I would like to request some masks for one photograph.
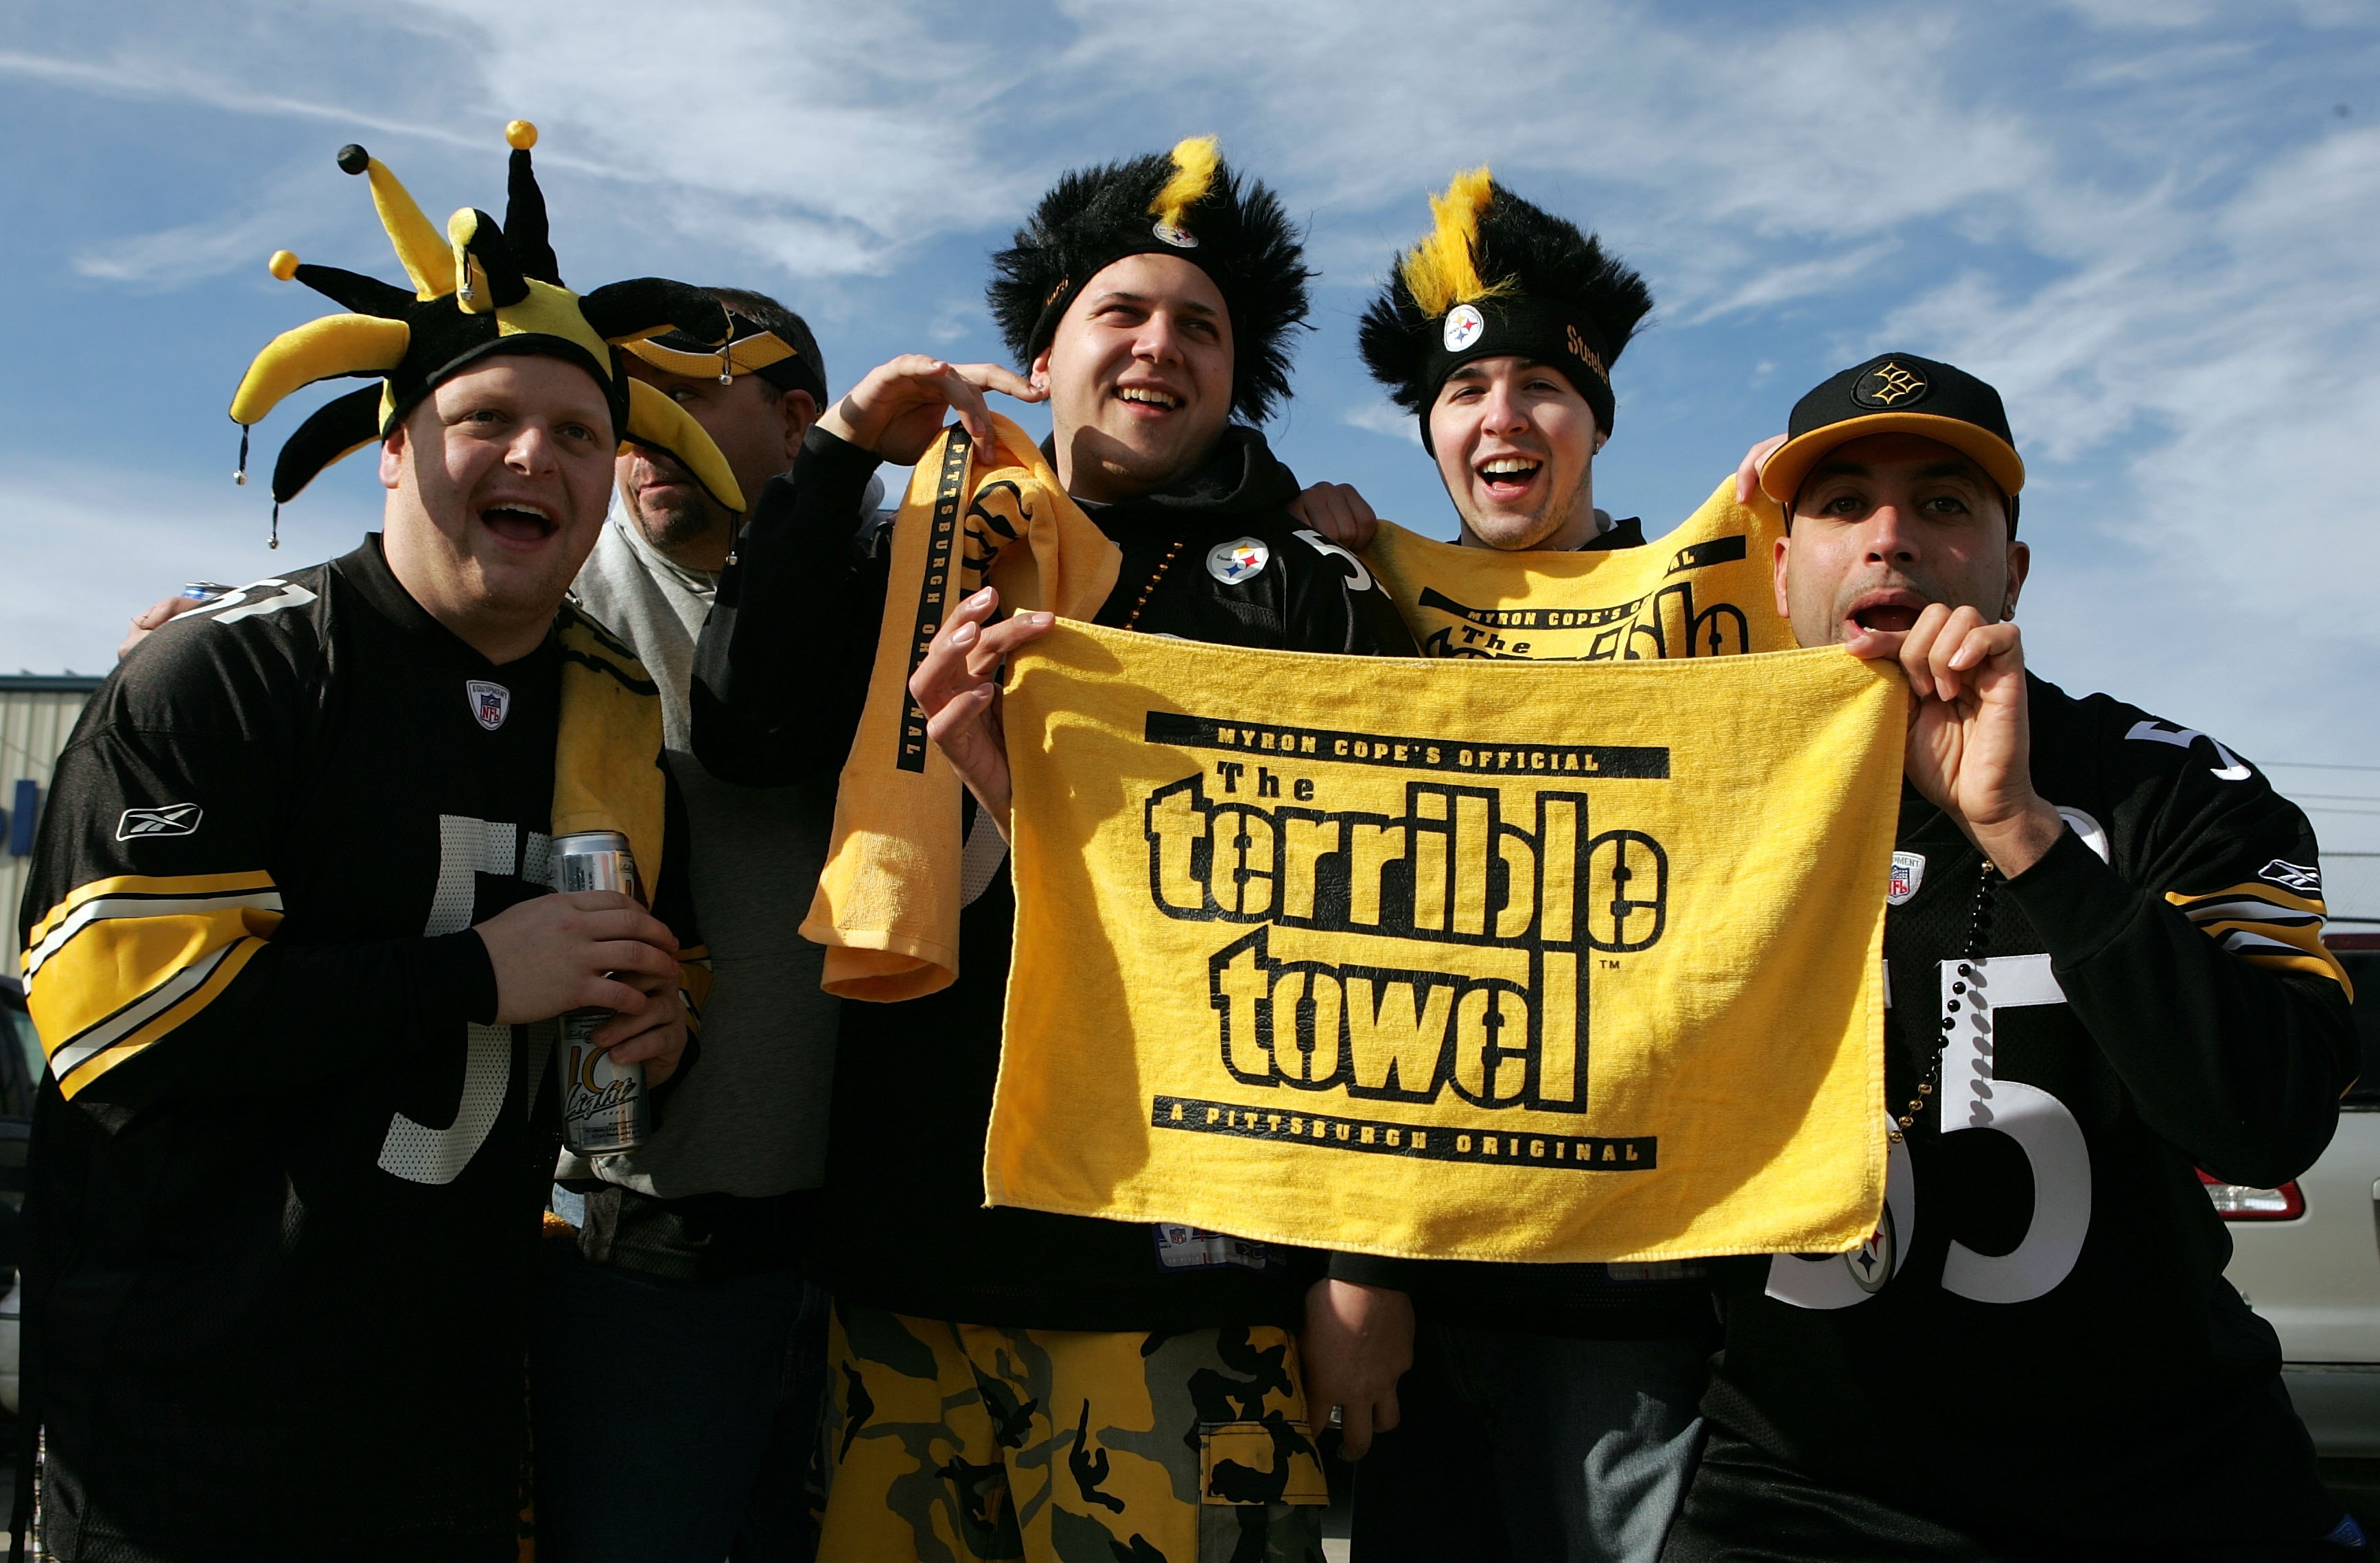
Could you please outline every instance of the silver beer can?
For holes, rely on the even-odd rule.
[[[625,1152],[642,1142],[651,1131],[651,1108],[642,1063],[615,1065],[607,1051],[588,1040],[613,1011],[589,1007],[560,1017],[557,1056],[565,1143],[572,1153],[590,1157]],[[553,838],[554,887],[563,892],[613,890],[641,899],[634,861],[625,836],[616,832],[584,832]]]

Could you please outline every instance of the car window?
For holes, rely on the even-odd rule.
[[[2380,1110],[2380,950],[2335,951],[2356,990],[2353,1010],[2359,1046],[2361,1079],[2343,1099],[2343,1105]]]

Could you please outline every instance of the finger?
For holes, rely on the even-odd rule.
[[[587,912],[609,911],[635,908],[637,903],[623,892],[603,890],[579,891],[557,892],[561,898],[577,910]]]
[[[954,372],[973,385],[983,390],[996,391],[1021,400],[1038,402],[1046,398],[1047,394],[1006,366],[991,363],[975,363],[954,366]]]
[[[618,1012],[589,1033],[589,1040],[595,1046],[611,1049],[644,1039],[655,1032],[666,1032],[675,1021],[674,1007],[649,1000],[639,1012]],[[622,1057],[615,1052],[615,1062],[631,1062],[636,1060]]]
[[[963,374],[953,369],[942,376],[941,385],[950,404],[972,437],[978,443],[990,444],[994,437],[989,409],[981,390]]]
[[[1921,698],[1933,698],[1937,691],[1931,663],[1932,647],[1949,617],[1949,610],[1941,604],[1932,604],[1925,608],[1911,629],[1903,633],[1900,654],[1904,671],[1908,676],[1912,691]]]
[[[582,937],[598,941],[635,942],[673,960],[679,948],[679,941],[668,926],[642,907],[633,903],[587,913],[577,922],[576,931]]]
[[[929,713],[929,739],[939,745],[948,743],[985,714],[1000,692],[996,685],[984,683],[949,697],[937,708]]]
[[[586,958],[591,965],[605,972],[640,973],[661,976],[675,973],[678,964],[675,956],[641,940],[618,940],[600,943],[589,946]],[[643,996],[640,992],[638,1004],[629,1007],[640,1010]]]
[[[989,678],[1014,653],[1045,635],[1054,627],[1055,616],[1044,610],[1018,616],[983,631],[966,652],[966,665],[977,679]]]
[[[1959,699],[1964,688],[1962,674],[1953,660],[1967,637],[1982,628],[1981,617],[1973,607],[1962,605],[1949,613],[1927,647],[1928,666],[1937,696],[1949,702]]]
[[[1736,481],[1736,498],[1740,505],[1750,505],[1759,491],[1760,475],[1767,458],[1786,442],[1787,435],[1779,434],[1753,446],[1747,452],[1739,466]]]
[[[612,1044],[607,1050],[614,1065],[657,1064],[666,1056],[673,1058],[683,1050],[681,1029],[674,1020],[654,1025],[632,1037]],[[649,1068],[648,1085],[661,1083]]]
[[[1401,1422],[1401,1409],[1393,1386],[1378,1396],[1372,1409],[1372,1420],[1375,1432],[1383,1432],[1395,1429]]]
[[[1899,660],[1908,632],[1875,629],[1853,623],[1843,642],[1849,652],[1864,660]]]
[[[1345,1457],[1351,1460],[1360,1459],[1367,1453],[1372,1442],[1373,1424],[1370,1406],[1359,1400],[1354,1403],[1342,1403],[1341,1448]]]
[[[2018,643],[2016,626],[2011,623],[1986,624],[1965,637],[1951,659],[1951,665],[1962,671],[1973,670],[1987,662],[1998,659],[2016,648]]]

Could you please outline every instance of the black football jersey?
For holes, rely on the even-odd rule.
[[[2077,701],[2038,679],[2030,682],[2033,779],[2070,827],[2049,855],[2012,882],[1998,879],[1952,821],[1911,791],[1904,794],[1886,928],[1888,1203],[1877,1236],[1850,1256],[1779,1256],[1749,1270],[1726,1306],[1726,1343],[1705,1409],[1720,1424],[1815,1479],[2022,1547],[2026,1536],[2150,1547],[2325,1535],[2339,1517],[2316,1483],[2312,1449],[2280,1387],[2277,1337],[2222,1277],[2231,1243],[2197,1176],[2272,1187],[2304,1170],[2326,1145],[2354,1067],[2345,975],[2320,941],[2325,911],[2310,826],[2254,768],[2213,739],[2099,695]]]
[[[562,661],[557,634],[527,658],[495,666],[416,605],[389,571],[375,537],[346,557],[255,584],[169,624],[134,652],[89,704],[59,762],[22,912],[29,1002],[52,1065],[37,1110],[30,1178],[29,1391],[48,1429],[50,1541],[65,1557],[514,1557],[517,1524],[530,1267],[558,1140],[552,1025],[496,1026],[494,971],[471,925],[547,890]],[[656,908],[691,946],[675,809]]]

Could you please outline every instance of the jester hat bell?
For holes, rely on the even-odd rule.
[[[1400,258],[1388,283],[1362,318],[1358,343],[1367,366],[1398,405],[1420,416],[1425,444],[1428,443],[1428,410],[1448,378],[1462,365],[1482,358],[1516,355],[1560,372],[1594,409],[1599,427],[1609,434],[1616,409],[1609,372],[1653,302],[1642,277],[1603,250],[1597,238],[1499,186],[1485,166],[1455,177],[1443,197],[1432,196],[1433,229]]]
[[[1276,195],[1259,181],[1243,182],[1222,159],[1214,136],[1182,140],[1172,151],[1068,173],[1050,189],[1007,249],[996,253],[986,296],[1007,345],[1020,365],[1028,363],[1049,346],[1065,311],[1097,274],[1115,262],[1138,254],[1172,254],[1202,269],[1223,295],[1233,337],[1232,411],[1257,422],[1288,392],[1289,335],[1305,320],[1309,305],[1302,243]]]
[[[379,216],[413,286],[411,291],[341,268],[304,263],[284,250],[268,263],[273,276],[302,282],[352,311],[318,319],[278,336],[251,361],[228,410],[242,431],[239,482],[245,482],[249,429],[298,387],[330,377],[368,377],[380,383],[337,397],[316,410],[285,442],[273,467],[272,494],[276,512],[327,466],[387,434],[441,383],[492,355],[516,353],[556,357],[583,368],[603,391],[622,442],[654,447],[674,458],[718,502],[740,512],[746,504],[728,464],[707,433],[671,398],[625,374],[618,346],[672,331],[701,343],[719,343],[730,335],[726,311],[709,296],[681,283],[650,276],[604,285],[581,297],[563,287],[548,233],[547,211],[530,165],[536,128],[516,120],[505,130],[511,152],[505,222],[470,207],[455,212],[442,236],[387,167],[357,144],[339,150],[340,169],[368,177]]]

